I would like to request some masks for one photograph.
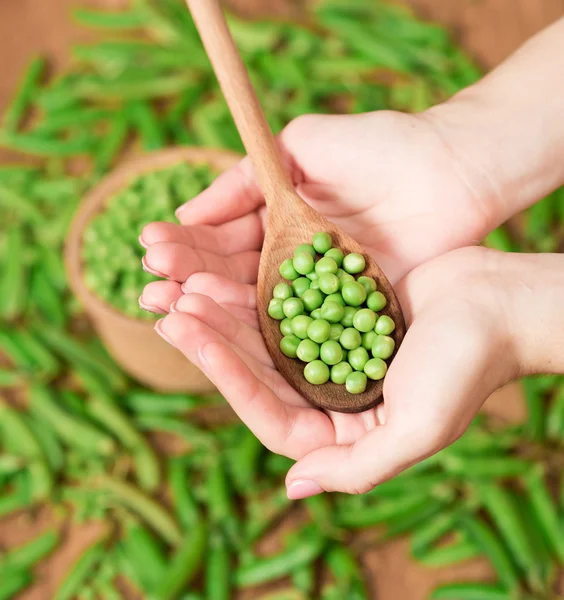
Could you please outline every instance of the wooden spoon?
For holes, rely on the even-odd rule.
[[[289,383],[311,403],[323,409],[351,413],[367,410],[382,401],[383,381],[370,381],[364,393],[355,395],[348,393],[345,386],[329,382],[319,386],[311,385],[303,376],[304,363],[284,356],[279,348],[281,337],[279,323],[268,315],[267,310],[274,286],[282,281],[278,267],[285,259],[293,257],[294,249],[301,243],[311,243],[314,233],[324,231],[331,234],[334,246],[339,248],[345,253],[359,253],[365,256],[367,266],[363,274],[374,278],[389,302],[382,312],[395,320],[396,328],[392,336],[395,340],[397,351],[405,333],[405,324],[401,308],[391,284],[373,259],[367,255],[360,245],[335,225],[316,212],[299,197],[281,159],[280,153],[238,51],[232,38],[218,0],[186,0],[254,169],[258,184],[265,197],[267,209],[267,223],[258,276],[257,305],[260,327],[268,350],[277,368]]]

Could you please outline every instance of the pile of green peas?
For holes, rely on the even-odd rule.
[[[377,288],[374,278],[360,275],[366,267],[364,255],[352,253],[345,256],[339,248],[333,247],[331,235],[326,232],[318,232],[313,237],[312,244],[303,243],[295,249],[294,258],[285,260],[280,266],[279,272],[286,281],[275,285],[267,314],[280,322],[281,339],[280,350],[287,357],[305,362],[304,377],[310,384],[321,385],[331,380],[334,384],[344,384],[348,393],[357,394],[365,391],[369,380],[382,380],[387,372],[387,361],[395,350],[395,342],[391,335],[396,325],[390,316],[377,314],[387,305],[387,299]]]
[[[154,320],[156,316],[140,308],[137,301],[145,285],[158,279],[140,268],[141,260],[145,251],[138,242],[138,237],[144,226],[153,221],[176,223],[175,210],[210,185],[217,174],[206,164],[191,165],[185,162],[180,162],[169,167],[153,170],[133,178],[122,189],[109,199],[104,209],[90,221],[84,231],[81,254],[84,270],[84,281],[90,290],[123,314],[137,319]]]

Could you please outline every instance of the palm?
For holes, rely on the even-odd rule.
[[[152,224],[143,231],[142,241],[148,248],[144,265],[169,280],[148,285],[142,297],[143,303],[163,313],[178,311],[182,314],[170,316],[183,343],[181,349],[190,360],[202,367],[257,436],[271,449],[297,459],[321,447],[356,442],[376,427],[383,416],[382,407],[358,415],[326,414],[314,409],[276,372],[259,331],[256,310],[256,282],[264,222],[264,202],[253,180],[248,160],[226,174],[178,214],[183,225]],[[429,124],[415,117],[385,113],[343,117],[320,117],[327,125],[317,123],[318,118],[299,120],[281,136],[280,144],[301,196],[363,244],[394,282],[422,262],[453,248],[474,242],[479,234],[473,196],[461,179],[450,156]],[[401,372],[396,377],[393,366],[386,380],[386,398],[394,380],[401,381]]]

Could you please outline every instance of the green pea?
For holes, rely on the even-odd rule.
[[[347,362],[343,361],[335,365],[331,368],[330,377],[333,382],[337,384],[344,384],[347,378],[353,371],[351,365]]]
[[[297,357],[304,362],[310,362],[314,361],[319,358],[320,352],[320,348],[318,344],[313,341],[309,339],[303,339],[300,343],[297,349]]]
[[[378,318],[375,327],[375,332],[380,335],[384,335],[387,336],[392,333],[395,329],[395,323],[389,316],[383,315]]]
[[[325,363],[320,360],[314,360],[306,365],[304,369],[304,376],[306,380],[310,383],[314,385],[320,385],[326,383],[329,379],[330,371],[329,373],[329,368]]]
[[[302,340],[300,340],[297,336],[293,335],[289,335],[282,338],[280,342],[280,349],[284,355],[290,358],[297,358],[297,351],[298,347]]]
[[[390,358],[394,351],[395,347],[395,343],[394,339],[388,336],[384,335],[380,335],[376,334],[376,338],[374,341],[371,349],[373,357],[377,358],[386,359]]]
[[[370,332],[363,333],[361,337],[362,341],[361,344],[366,350],[371,351],[378,334],[377,334],[373,331],[368,331]]]
[[[312,340],[317,343],[321,344],[329,339],[330,334],[331,330],[331,326],[329,322],[323,319],[318,319],[311,322],[308,327],[307,332],[307,336]]]
[[[369,332],[374,329],[376,323],[377,317],[375,312],[368,308],[364,308],[359,310],[354,316],[353,322],[353,326],[359,331],[363,333]]]
[[[321,308],[321,318],[326,320],[331,323],[339,323],[342,319],[344,315],[344,307],[334,302],[329,301],[325,301]]]
[[[315,280],[311,280],[311,282],[310,289],[315,290],[319,290],[320,288],[320,286],[319,279],[313,279]]]
[[[380,292],[376,291],[369,294],[367,300],[367,307],[376,312],[382,310],[386,306],[387,302],[386,297]]]
[[[373,380],[379,380],[383,379],[386,373],[387,369],[387,365],[382,359],[378,358],[373,358],[368,360],[364,366],[364,372],[366,376]]]
[[[292,319],[296,316],[303,314],[304,310],[304,305],[301,299],[297,298],[290,298],[286,300],[282,303],[283,310],[283,314],[287,317]]]
[[[291,321],[291,326],[293,334],[302,340],[308,337],[307,331],[309,326],[313,321],[311,317],[304,314],[294,317]]]
[[[338,268],[337,264],[333,258],[327,257],[322,257],[315,265],[315,270],[320,276],[325,273],[330,273],[335,274]]]
[[[325,257],[332,258],[337,264],[339,268],[340,268],[343,262],[343,260],[344,256],[342,251],[338,248],[331,248],[325,253]]]
[[[365,268],[365,261],[364,257],[360,254],[356,253],[351,253],[344,257],[342,266],[345,271],[350,274],[356,274],[362,272]]]
[[[367,350],[361,346],[349,351],[347,359],[351,366],[357,371],[363,371],[366,364],[370,358]]]
[[[336,275],[339,278],[344,275],[348,275],[343,269],[339,267],[337,270]],[[354,277],[350,276],[353,281],[354,279]]]
[[[325,298],[324,302],[334,302],[339,304],[345,308],[346,304],[341,294],[339,293],[333,293],[335,294],[331,294]]]
[[[315,320],[320,319],[321,317],[321,312],[320,308],[313,310],[310,314],[311,317]]]
[[[363,372],[356,371],[349,374],[346,379],[345,383],[347,391],[352,394],[358,394],[362,393],[366,390],[367,382],[367,377]]]
[[[353,327],[353,320],[355,315],[359,309],[355,307],[349,306],[345,306],[344,309],[345,311],[343,319],[341,320],[341,324],[345,327]]]
[[[348,282],[343,285],[341,292],[343,298],[348,305],[353,306],[359,306],[363,304],[366,299],[366,292],[363,286],[355,281],[356,282]]]
[[[293,292],[292,287],[288,284],[284,282],[277,284],[274,288],[273,293],[273,297],[278,299],[285,300],[293,296]]]
[[[292,335],[293,333],[291,325],[292,320],[288,318],[285,318],[281,321],[280,326],[280,330],[283,336]]]
[[[345,328],[342,333],[339,340],[342,347],[348,350],[352,350],[359,347],[361,344],[361,335],[356,329],[352,328]]]
[[[303,292],[301,299],[304,305],[306,310],[311,312],[318,309],[322,306],[324,299],[323,295],[319,290],[310,288]]]
[[[330,234],[326,232],[317,232],[313,237],[313,246],[316,251],[320,254],[324,254],[331,249],[332,245],[332,238]]]
[[[287,259],[280,265],[279,270],[280,274],[284,279],[292,281],[299,277],[299,273],[294,269],[293,265],[293,261],[291,259]]]
[[[307,274],[306,273],[306,277],[312,281],[312,282],[319,279],[319,274],[316,273],[315,270]]]
[[[365,288],[367,295],[371,294],[377,290],[377,286],[376,281],[371,277],[365,276],[361,276],[357,278],[357,282],[361,284]]]
[[[309,244],[303,243],[305,244],[301,244],[295,249],[294,253],[294,257],[295,256],[300,253],[305,253],[309,254],[314,260],[316,257],[316,252],[313,246]]]
[[[329,295],[339,291],[339,281],[338,277],[334,274],[330,273],[325,273],[319,276],[319,285],[322,292]]]
[[[269,301],[268,312],[269,316],[277,320],[283,320],[284,316],[283,305],[284,301],[278,298],[274,298]]]
[[[294,293],[297,297],[301,298],[304,292],[309,289],[311,284],[310,280],[305,277],[299,277],[292,282],[292,286]]]
[[[341,346],[337,341],[328,340],[321,345],[320,353],[320,357],[323,362],[329,365],[335,365],[343,360],[343,351]]]
[[[305,252],[301,252],[294,255],[293,266],[297,273],[304,275],[310,273],[314,268],[315,262],[313,257],[309,254]]]
[[[341,335],[344,330],[344,328],[342,324],[338,323],[334,323],[332,324],[331,325],[331,329],[329,339],[335,341],[339,341]]]

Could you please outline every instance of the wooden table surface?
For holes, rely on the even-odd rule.
[[[505,58],[525,40],[551,22],[564,15],[564,0],[407,0],[426,18],[439,21],[449,26],[463,45],[487,68],[493,67]],[[69,7],[79,0],[0,0],[0,113],[29,57],[37,53],[47,54],[55,65],[63,65],[68,59],[68,48],[73,41],[85,39],[85,34],[73,28],[67,17]],[[423,600],[437,583],[487,577],[489,573],[487,565],[480,561],[469,562],[447,570],[424,569],[408,561],[405,541],[401,540],[369,552],[365,558],[365,565],[371,576],[373,597],[382,600]],[[42,567],[41,572],[45,579],[44,584],[33,592],[21,595],[21,600],[49,600],[53,583],[79,549],[87,544],[94,532],[91,528],[87,528],[67,541],[66,551]],[[267,14],[272,11],[289,16],[296,14],[303,8],[303,1],[282,0],[266,3],[262,0],[231,0],[230,4],[249,14]],[[515,390],[510,389],[500,392],[489,404],[492,410],[505,415],[522,416],[522,408],[516,397]],[[0,546],[7,545],[26,535],[28,528],[27,517],[23,515],[0,525]],[[92,5],[121,6],[126,4],[126,0],[100,0],[87,2]],[[44,516],[39,523],[45,523],[49,516]]]

